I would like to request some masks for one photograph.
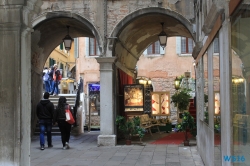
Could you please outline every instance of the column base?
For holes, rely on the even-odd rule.
[[[116,144],[116,135],[99,135],[98,138],[98,146],[115,146]]]

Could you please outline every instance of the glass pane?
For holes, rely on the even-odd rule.
[[[208,60],[207,62],[208,58],[207,52],[205,55],[204,53],[203,59],[203,63],[204,79],[204,123],[205,121],[208,125]]]
[[[161,42],[157,41],[155,43],[155,54],[160,54],[160,43]]]
[[[221,161],[221,133],[220,108],[220,63],[219,65],[220,58],[218,54],[213,54],[213,76],[214,102],[214,147],[214,157],[215,161],[214,165],[219,166],[221,166],[222,162]],[[213,43],[214,49],[215,51],[215,48],[219,49],[219,42],[218,37],[216,37]],[[217,50],[217,53],[219,53],[219,50]]]
[[[150,55],[148,54],[153,54],[152,47],[153,49],[152,43],[147,49],[147,54]]]
[[[218,38],[215,38],[214,41],[214,53],[219,53],[219,42]]]
[[[94,38],[90,38],[89,43],[89,54],[91,55],[95,55],[95,39]]]
[[[186,48],[186,37],[181,37],[181,53],[187,53]]]
[[[192,53],[193,49],[193,40],[190,38],[188,38],[188,53]]]
[[[250,71],[250,46],[249,48],[250,40],[250,35],[249,31],[250,23],[250,8],[249,4],[243,4],[248,2],[244,0],[232,17],[231,38],[232,54],[231,58],[232,66],[232,82],[231,91],[232,95],[231,99],[231,107],[233,123],[233,156],[239,156],[240,162],[236,165],[249,165],[250,161],[250,150],[249,146],[250,140],[250,112],[249,108],[250,104]]]

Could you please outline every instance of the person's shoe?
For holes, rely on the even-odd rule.
[[[43,150],[45,149],[43,144],[40,149]]]
[[[65,146],[64,145],[63,150],[66,150],[68,148]]]
[[[70,147],[67,141],[65,144],[65,145],[68,150]]]
[[[48,145],[48,148],[52,148],[54,146],[52,145]]]

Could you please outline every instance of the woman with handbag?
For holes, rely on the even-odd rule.
[[[69,104],[66,103],[67,101],[65,97],[64,96],[60,96],[58,103],[57,109],[56,109],[54,117],[54,123],[57,122],[61,133],[61,140],[63,145],[63,149],[68,149],[70,148],[69,143],[71,128],[72,124],[68,123],[66,120],[66,114],[65,114],[67,109],[69,109],[72,115],[72,112],[70,108]]]

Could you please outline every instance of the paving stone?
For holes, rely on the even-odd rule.
[[[166,163],[166,166],[180,166],[182,165],[178,162],[170,162]]]
[[[86,166],[84,165],[94,166],[159,166],[163,165],[168,166],[181,166],[185,164],[185,166],[193,166],[198,165],[202,166],[204,165],[198,151],[197,151],[196,147],[187,147],[180,145],[160,145],[146,144],[145,146],[137,145],[125,146],[127,145],[120,145],[111,147],[107,147],[103,146],[99,147],[96,145],[98,133],[93,133],[85,133],[81,135],[76,137],[72,135],[71,144],[71,149],[67,150],[62,150],[61,140],[60,136],[53,136],[53,143],[54,147],[49,149],[47,147],[43,152],[39,148],[39,137],[32,138],[31,147],[31,166],[45,166],[49,165],[54,166]]]

